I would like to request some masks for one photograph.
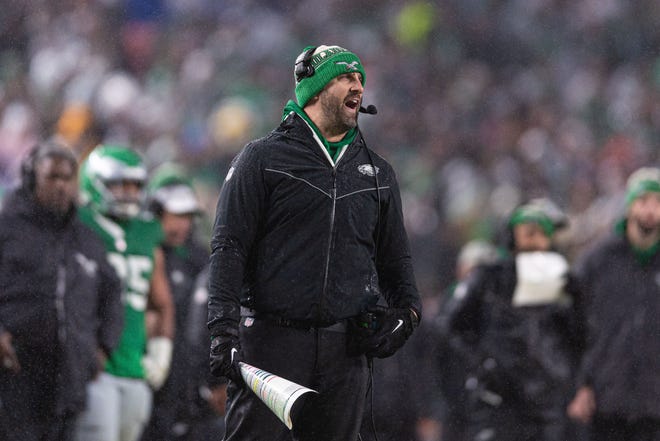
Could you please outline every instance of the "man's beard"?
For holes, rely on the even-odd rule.
[[[42,209],[45,214],[51,218],[54,223],[58,224],[63,222],[67,220],[70,216],[71,212],[74,208],[74,204],[75,203],[71,202],[65,206],[61,204],[53,205],[42,205]]]
[[[645,238],[650,238],[654,236],[660,236],[660,224],[654,222],[644,221],[640,219],[631,219],[628,221],[634,223],[641,235]]]
[[[74,206],[75,202],[72,198],[61,196],[53,196],[48,198],[44,197],[40,198],[35,193],[34,197],[37,204],[42,212],[58,221],[65,219],[69,214]]]
[[[357,126],[357,113],[353,116],[348,114],[344,109],[345,106],[343,101],[337,97],[323,92],[320,96],[320,102],[325,120],[326,131],[332,135],[337,135],[345,133]]]

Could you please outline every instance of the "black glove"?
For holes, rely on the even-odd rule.
[[[211,342],[210,355],[210,370],[213,375],[218,377],[223,376],[235,382],[243,382],[238,363],[241,361],[241,353],[238,335],[238,331],[234,328],[227,328],[219,335],[213,337]]]
[[[390,308],[379,311],[378,315],[378,328],[369,339],[367,345],[366,353],[367,357],[386,358],[392,356],[397,350],[401,348],[412,333],[419,321],[417,315],[413,310],[406,308]]]

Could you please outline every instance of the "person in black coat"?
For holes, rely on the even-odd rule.
[[[465,357],[464,348],[459,344],[452,344],[452,339],[461,338],[452,334],[448,328],[448,319],[454,305],[453,299],[456,287],[465,280],[477,266],[495,263],[500,256],[496,246],[481,240],[472,240],[463,245],[458,255],[455,268],[456,282],[446,290],[436,318],[432,323],[431,336],[437,344],[433,345],[435,367],[437,371],[434,376],[437,380],[437,385],[433,393],[437,398],[436,411],[438,420],[442,422],[441,427],[441,439],[446,439],[454,441],[466,441],[466,428],[468,423],[467,392],[465,388],[465,383],[469,375],[467,370],[470,366]],[[456,351],[457,346],[461,349]]]
[[[361,60],[354,53],[335,45],[307,46],[294,63],[297,102],[290,100],[285,106],[281,123],[265,137],[249,143],[234,159],[220,191],[211,241],[208,326],[212,336],[210,360],[212,374],[229,378],[225,441],[253,439],[312,441],[356,440],[360,429],[368,381],[367,357],[390,357],[407,342],[422,317],[422,306],[414,277],[412,259],[403,219],[399,187],[393,167],[367,146],[357,121],[360,109],[374,114],[373,106],[361,107],[366,76]],[[291,430],[247,387],[240,372],[241,361],[316,391],[296,413]],[[364,329],[369,338],[360,338]]]
[[[660,319],[660,202],[660,167],[644,167],[630,175],[627,185],[625,218],[618,225],[615,233],[605,238],[579,258],[576,273],[585,298],[588,326],[587,348],[583,355],[578,380],[578,390],[568,409],[570,415],[581,422],[591,423],[592,439],[600,441],[660,441]]]
[[[7,196],[0,217],[0,436],[4,441],[64,441],[68,439],[73,419],[85,407],[86,385],[100,371],[107,356],[117,344],[122,327],[123,313],[120,298],[120,282],[107,261],[104,247],[93,231],[82,224],[76,215],[77,181],[77,162],[70,149],[51,143],[45,143],[36,147],[23,162],[21,186]]]
[[[565,441],[567,425],[565,409],[571,393],[571,383],[582,342],[580,298],[571,281],[567,259],[552,249],[554,233],[565,224],[565,218],[549,200],[532,200],[517,208],[509,219],[507,227],[510,256],[501,258],[494,263],[476,267],[464,282],[457,286],[447,311],[449,332],[457,338],[451,340],[463,354],[468,367],[467,387],[467,439],[483,441]]]
[[[165,237],[163,248],[166,271],[176,311],[175,318],[176,322],[171,369],[165,383],[154,395],[154,404],[150,421],[142,437],[142,441],[197,441],[220,439],[222,435],[224,407],[226,399],[225,382],[210,375],[208,367],[208,345],[210,338],[205,325],[206,321],[208,296],[208,249],[195,238],[194,224],[202,209],[191,182],[181,168],[165,163],[154,172],[148,187],[149,209],[161,223]]]

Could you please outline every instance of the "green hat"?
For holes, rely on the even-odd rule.
[[[201,212],[201,207],[198,199],[195,194],[192,182],[187,176],[185,170],[181,167],[175,164],[169,163],[164,163],[153,171],[152,177],[148,186],[148,194],[149,206],[154,213],[159,216],[164,211],[175,214],[197,214]]]
[[[552,237],[557,229],[565,227],[568,223],[566,216],[553,202],[546,198],[538,198],[530,201],[530,202],[519,207],[513,212],[509,220],[509,225],[513,226],[526,223],[534,223],[539,225],[548,237]]]
[[[336,46],[321,45],[317,47],[307,46],[295,61],[294,76],[296,81],[295,94],[299,106],[303,108],[310,99],[320,93],[327,84],[334,78],[344,73],[351,72],[359,72],[362,77],[362,86],[366,81],[366,75],[362,63],[356,55],[346,49]]]
[[[152,171],[147,188],[150,193],[162,187],[173,185],[185,185],[192,187],[192,183],[190,179],[187,175],[187,171],[179,165],[174,163],[167,162],[162,164]]]
[[[627,181],[625,202],[627,207],[636,199],[646,192],[660,192],[660,169],[653,167],[642,167],[631,174]]]

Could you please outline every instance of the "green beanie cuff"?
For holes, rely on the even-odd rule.
[[[626,206],[630,206],[632,202],[643,194],[649,192],[660,192],[660,182],[653,180],[642,180],[633,185],[631,188],[629,188],[626,194]]]
[[[513,226],[521,224],[530,223],[538,224],[543,230],[547,237],[553,237],[555,230],[555,226],[553,222],[546,214],[539,210],[527,206],[523,206],[516,210],[512,215],[509,221],[509,225]]]
[[[313,75],[303,78],[296,83],[295,92],[297,102],[300,107],[304,108],[308,101],[322,91],[327,84],[333,79],[338,76],[345,73],[356,72],[360,73],[362,77],[362,86],[366,81],[366,74],[359,58],[353,53],[345,49],[338,46],[319,46],[316,54],[312,56],[311,64],[314,69]],[[307,47],[303,52],[311,48]]]

